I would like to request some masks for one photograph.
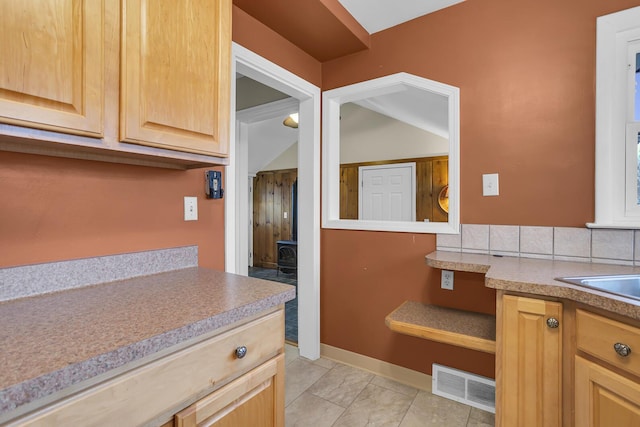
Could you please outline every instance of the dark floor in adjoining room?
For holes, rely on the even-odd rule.
[[[271,269],[256,267],[249,267],[249,276],[252,277],[288,284],[296,286],[296,298],[286,303],[285,304],[285,339],[290,342],[297,343],[298,341],[298,311],[297,288],[297,277],[296,273],[287,273],[279,272],[275,269]]]

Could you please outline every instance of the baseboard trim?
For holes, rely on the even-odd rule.
[[[430,375],[386,362],[363,355],[321,343],[320,348],[321,356],[328,359],[371,372],[375,374],[418,389],[431,392],[432,388],[432,376]]]

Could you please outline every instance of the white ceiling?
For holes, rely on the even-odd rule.
[[[401,122],[408,124],[446,139],[449,139],[448,105],[448,97],[430,92],[411,88],[401,91],[367,98],[353,103]]]
[[[413,19],[459,3],[465,0],[351,0],[338,0],[361,25],[371,34],[375,33]]]
[[[414,126],[448,139],[447,98],[409,92],[376,97],[357,102],[360,106]],[[464,1],[459,0],[338,0],[370,34],[377,32]],[[297,141],[297,130],[282,126],[282,120],[286,115],[251,123],[250,128],[250,172],[254,173],[260,170],[290,146]],[[265,98],[253,103],[241,101],[243,97],[255,97],[259,87],[249,79],[238,79],[238,85],[248,84],[246,94],[238,89],[238,101],[242,109],[282,98],[276,95],[269,99],[270,94],[264,93]]]

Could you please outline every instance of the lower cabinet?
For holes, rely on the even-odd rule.
[[[162,427],[194,427],[198,426],[233,427],[241,426],[264,427],[284,426],[284,355],[280,355],[216,391],[176,414],[174,418]]]
[[[618,426],[640,426],[640,383],[638,379],[640,371],[640,328],[578,308],[576,312],[576,338],[577,354],[575,358],[575,425],[595,427]]]
[[[565,303],[524,296],[508,295],[498,293],[496,372],[497,397],[496,406],[496,425],[504,427],[527,426],[553,427],[562,425],[579,427],[640,426],[640,322],[606,312],[597,313],[569,301]]]
[[[496,404],[496,424],[505,427],[539,426],[550,427],[562,425],[561,401],[562,391],[562,304],[558,302],[509,295],[505,295],[497,301],[501,311],[496,360],[497,365],[496,374],[498,397]]]
[[[275,310],[180,350],[130,370],[61,400],[39,408],[28,414],[9,422],[6,426],[80,426],[87,427],[157,425],[176,426],[284,426],[284,308]]]
[[[640,426],[640,384],[586,359],[576,355],[575,362],[575,426],[604,427],[612,426],[623,427]]]

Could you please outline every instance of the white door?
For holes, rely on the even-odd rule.
[[[415,221],[416,216],[415,207],[416,190],[415,177],[415,162],[372,166],[359,166],[359,180],[360,184],[359,199],[359,219],[370,220],[405,221]]]

